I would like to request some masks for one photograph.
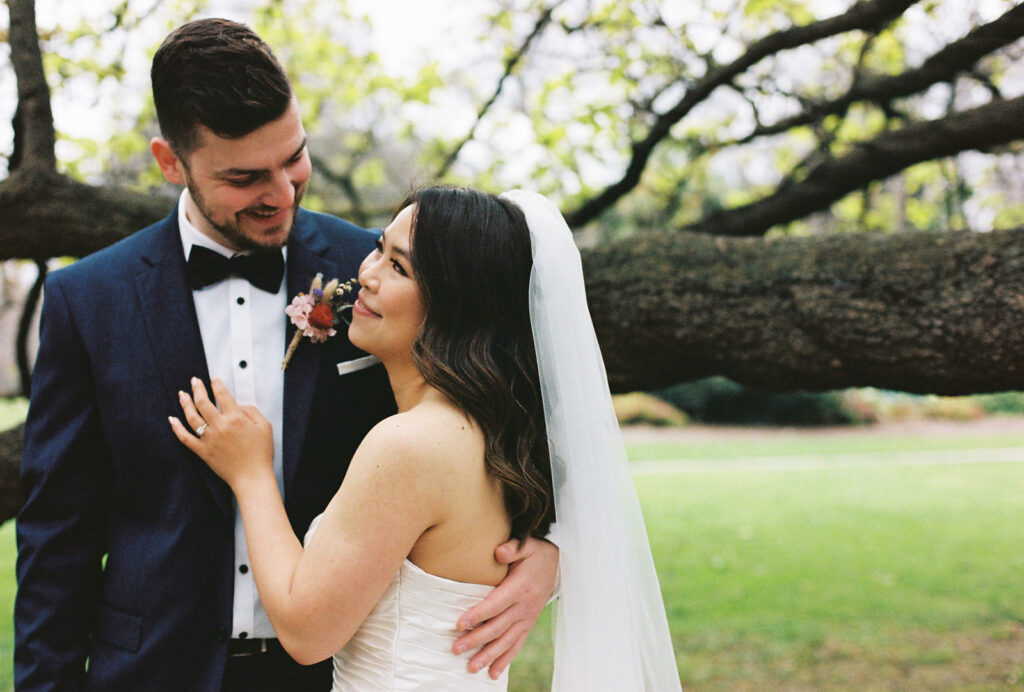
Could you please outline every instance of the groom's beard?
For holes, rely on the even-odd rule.
[[[275,252],[279,250],[281,245],[287,244],[287,239],[279,245],[269,246],[257,242],[245,234],[241,227],[238,216],[242,212],[236,213],[233,221],[226,223],[217,222],[208,209],[205,199],[186,169],[185,174],[187,188],[195,206],[206,223],[236,248],[241,251],[258,253],[263,252]],[[296,189],[294,201],[287,217],[283,224],[287,225],[286,239],[290,234],[290,227],[293,222],[304,193],[305,183]],[[242,211],[270,211],[274,210],[261,207],[257,209],[251,209]]]

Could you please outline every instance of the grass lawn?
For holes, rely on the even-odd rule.
[[[873,465],[811,468],[727,468],[717,471],[644,474],[636,478],[666,601],[683,687],[690,692],[744,691],[1021,690],[1024,683],[1024,463],[979,463],[959,465]],[[742,435],[734,439],[631,444],[632,459],[763,456],[852,451],[847,445],[810,435]],[[996,438],[907,434],[868,442],[864,452],[1024,446],[1024,434],[1008,433]],[[11,613],[13,595],[14,533],[10,521],[0,532],[0,692],[11,688]],[[513,668],[511,689],[517,692],[548,691],[550,676],[549,627],[538,627]]]
[[[640,475],[636,478],[665,598],[683,687],[690,692],[746,691],[1021,690],[1024,683],[1024,463],[917,466],[877,465],[877,453],[906,451],[1024,446],[1024,433],[972,439],[929,435],[868,438],[857,442],[808,434],[751,436],[748,432],[738,438],[676,443],[654,442],[630,445],[630,456],[637,459],[762,456],[861,451],[872,455],[871,465],[838,468],[738,470]],[[520,692],[547,690],[550,673],[549,639],[534,634],[512,672],[513,690]]]

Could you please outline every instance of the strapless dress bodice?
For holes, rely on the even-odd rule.
[[[461,633],[454,626],[461,614],[484,599],[495,587],[451,580],[428,573],[406,559],[385,593],[345,647],[334,656],[334,692],[408,692],[413,691],[450,692],[503,691],[507,689],[508,669],[496,680],[491,680],[486,670],[471,675],[466,667],[474,651],[458,656],[452,653],[452,645]],[[316,519],[306,537],[307,542],[317,524]]]

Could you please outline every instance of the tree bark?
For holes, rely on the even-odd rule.
[[[23,498],[19,478],[19,473],[22,445],[22,435],[23,425],[0,433],[0,525],[15,517],[23,502]]]
[[[954,395],[1024,388],[1024,230],[983,233],[959,232],[765,239],[718,238],[692,233],[651,233],[589,250],[583,254],[590,307],[614,392],[659,388],[720,373],[747,385],[776,390],[824,390],[854,386],[871,386],[912,392]]]
[[[0,183],[0,260],[16,258],[42,260],[62,256],[82,257],[105,247],[154,222],[169,213],[175,201],[158,195],[144,194],[113,186],[94,186],[83,184],[52,171],[24,165]]]
[[[19,140],[18,162],[23,165],[51,170],[57,168],[54,148],[55,136],[49,88],[45,78],[35,19],[35,0],[8,0],[10,21],[9,40],[11,49],[10,56],[17,82],[18,104],[17,112]]]

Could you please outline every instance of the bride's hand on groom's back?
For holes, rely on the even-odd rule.
[[[516,656],[557,586],[558,548],[548,541],[530,537],[522,545],[515,539],[497,547],[495,554],[497,561],[510,566],[507,576],[484,600],[462,615],[456,626],[461,630],[470,630],[455,642],[452,650],[457,654],[483,647],[469,662],[468,669],[474,673],[490,665],[490,677],[496,680]]]
[[[180,420],[174,417],[169,418],[173,433],[184,445],[202,459],[221,478],[237,491],[239,484],[268,473],[273,477],[273,440],[271,423],[253,406],[239,406],[219,377],[211,380],[211,391],[217,403],[211,401],[204,384],[197,378],[192,378],[192,395],[179,391],[179,400],[185,420],[194,432],[190,432]]]

